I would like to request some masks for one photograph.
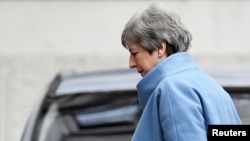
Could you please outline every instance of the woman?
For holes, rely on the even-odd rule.
[[[139,97],[140,105],[143,112],[132,139],[134,141],[206,141],[208,125],[215,124],[242,124],[233,102],[231,98],[227,92],[205,72],[198,66],[187,52],[192,38],[191,34],[184,26],[177,15],[170,13],[160,6],[156,4],[152,3],[147,8],[133,16],[128,22],[123,30],[121,39],[124,47],[129,50],[130,54],[129,63],[129,67],[137,69],[143,78],[137,85]]]

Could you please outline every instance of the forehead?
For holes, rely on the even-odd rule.
[[[127,42],[127,47],[126,48],[130,50],[138,49],[143,48],[142,46],[137,43],[133,41],[129,42]]]

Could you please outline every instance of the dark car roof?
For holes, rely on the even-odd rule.
[[[91,72],[79,73],[75,73],[70,75],[64,76],[57,89],[55,93],[56,96],[67,95],[67,94],[86,93],[102,91],[113,91],[132,90],[136,90],[136,84],[140,81],[141,77],[135,70],[127,69],[116,69],[112,70],[108,70]],[[239,69],[230,67],[232,68],[226,68],[222,69],[212,68],[207,69],[207,72],[220,84],[224,87],[235,88],[250,88],[250,68],[246,69]]]
[[[232,64],[234,65],[230,64],[229,65],[213,66],[211,66],[204,69],[218,82],[218,83],[224,87],[228,87],[243,88],[250,88],[250,65]]]
[[[62,82],[59,84],[58,88],[55,93],[57,95],[62,95],[78,93],[86,93],[102,91],[115,91],[130,90],[134,90],[136,89],[136,85],[141,78],[141,77],[135,70],[127,69],[117,69],[113,70],[109,70],[90,72],[82,73],[69,75],[63,78]]]

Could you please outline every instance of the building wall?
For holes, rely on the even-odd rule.
[[[102,69],[108,69],[128,67],[128,53],[122,46],[120,42],[120,37],[123,27],[134,12],[146,5],[148,1],[125,1],[127,0],[113,1],[41,1],[0,1],[0,126],[0,141],[15,141],[20,139],[25,123],[34,105],[45,91],[48,84],[56,73],[64,71],[90,71]],[[192,47],[189,51],[201,66],[212,66],[216,67],[222,64],[244,64],[248,65],[250,61],[249,55],[250,51],[249,45],[250,29],[250,1],[197,1],[187,0],[185,1],[163,1],[169,9],[179,14],[185,24],[193,35]]]

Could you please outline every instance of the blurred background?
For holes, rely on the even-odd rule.
[[[125,24],[135,12],[146,5],[151,0],[94,0],[90,1],[86,0],[0,0],[0,141],[19,141],[29,114],[37,101],[45,91],[48,84],[57,72],[71,71],[84,72],[103,69],[111,69],[128,67],[128,58],[129,54],[122,46],[120,40],[121,33]],[[179,14],[183,22],[193,35],[192,47],[190,52],[196,61],[205,68],[217,68],[223,65],[231,66],[244,66],[249,67],[250,61],[250,38],[250,1],[243,0],[166,0],[162,1],[169,10]]]

